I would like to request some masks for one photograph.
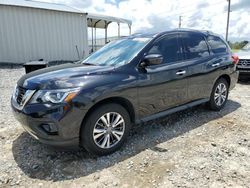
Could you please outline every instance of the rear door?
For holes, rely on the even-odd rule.
[[[139,113],[141,117],[144,117],[167,109],[185,103],[187,100],[187,80],[186,75],[187,69],[186,65],[182,63],[183,58],[182,49],[178,37],[178,33],[174,34],[169,34],[157,40],[152,46],[149,51],[146,52],[145,55],[152,54],[161,54],[163,57],[163,63],[159,65],[155,65],[147,66],[143,71],[139,71],[139,85],[138,89],[139,107]]]
[[[216,71],[220,61],[217,57],[213,56],[206,41],[205,35],[201,33],[189,32],[184,32],[180,34],[180,39],[182,42],[184,47],[185,61],[188,65],[188,70],[187,74],[188,78],[188,95],[189,101],[192,101],[209,97],[211,92],[213,83],[217,75]]]

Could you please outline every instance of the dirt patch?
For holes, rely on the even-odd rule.
[[[0,149],[1,153],[0,168],[0,187],[18,186],[31,187],[58,187],[66,187],[70,186],[77,187],[156,187],[249,187],[250,183],[250,94],[250,83],[239,83],[230,94],[228,103],[222,111],[218,112],[209,111],[205,106],[201,105],[166,117],[156,122],[150,122],[133,130],[123,148],[112,155],[95,158],[83,150],[75,151],[56,151],[36,141],[23,130],[21,126],[13,117],[10,106],[10,97],[14,86],[19,77],[24,73],[24,69],[0,69],[0,88],[1,92],[0,101]]]

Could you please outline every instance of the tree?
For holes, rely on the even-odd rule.
[[[233,42],[235,43],[228,41],[230,42],[228,42],[230,47],[233,49],[238,49],[236,50],[242,49],[245,45],[249,43],[249,41],[243,40],[245,41],[241,41]]]

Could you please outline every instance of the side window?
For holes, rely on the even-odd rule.
[[[209,51],[208,46],[203,36],[198,34],[194,34],[184,33],[186,34],[182,34],[181,37],[185,49],[186,59],[192,59],[196,58],[205,57],[209,56]]]
[[[176,35],[170,35],[161,39],[154,44],[149,51],[148,54],[161,54],[163,57],[163,63],[173,63],[181,60],[182,58],[181,53],[181,49],[178,43],[178,36]]]
[[[227,52],[227,47],[225,43],[218,37],[214,36],[209,36],[207,39],[209,46],[210,44],[211,49],[214,54],[223,53]]]

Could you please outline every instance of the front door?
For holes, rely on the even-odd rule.
[[[174,107],[186,103],[188,98],[187,95],[187,77],[186,79],[187,66],[182,61],[182,48],[179,42],[178,38],[178,34],[169,34],[155,41],[149,51],[145,53],[145,55],[152,54],[161,54],[163,57],[163,62],[158,65],[152,65],[148,66],[142,70],[139,69],[139,85],[138,89],[139,107],[139,114],[141,118],[163,111],[169,108]]]

